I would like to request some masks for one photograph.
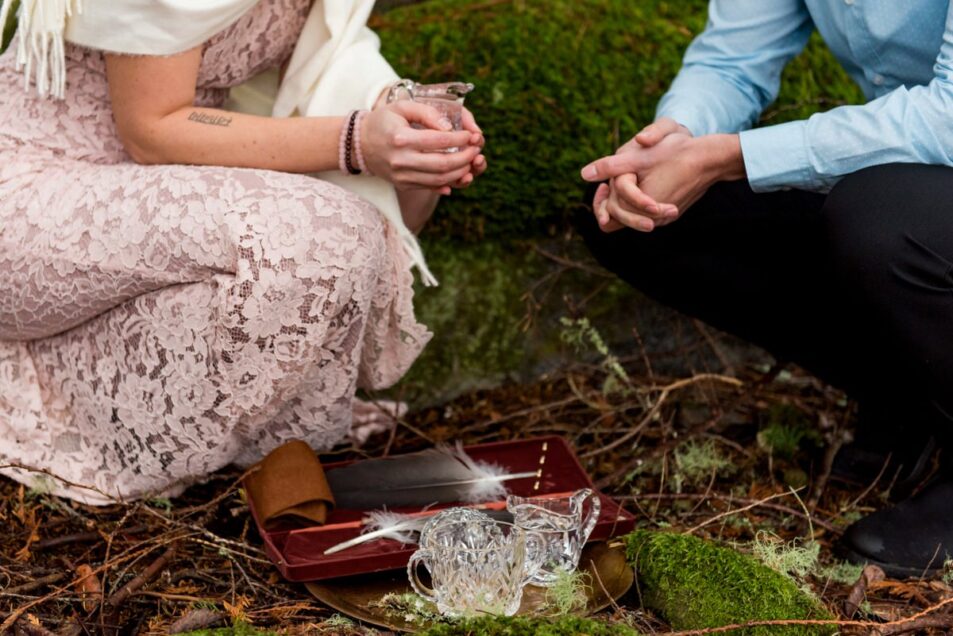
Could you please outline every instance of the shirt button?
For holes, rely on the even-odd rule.
[[[855,1],[856,0],[844,0],[844,3],[849,6],[853,5]]]
[[[885,79],[882,75],[878,74],[877,74],[873,76],[872,81],[876,86],[881,86],[885,83]]]

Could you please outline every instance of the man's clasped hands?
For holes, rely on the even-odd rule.
[[[647,232],[675,221],[717,181],[741,179],[745,174],[738,135],[720,134],[694,137],[688,129],[669,118],[660,118],[618,149],[616,153],[593,162],[582,169],[582,177],[589,182],[600,183],[593,202],[593,210],[601,228],[608,233],[626,227]]]

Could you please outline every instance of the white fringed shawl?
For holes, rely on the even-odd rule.
[[[66,88],[65,41],[106,52],[141,55],[175,55],[197,46],[231,25],[259,0],[19,0],[17,67],[25,70],[26,86],[32,79],[40,96],[63,99]],[[274,105],[274,116],[342,116],[353,108],[372,108],[381,92],[399,77],[379,53],[380,41],[366,25],[374,0],[315,0]],[[424,285],[436,285],[415,236],[404,224],[394,186],[380,178],[365,176],[354,177],[337,172],[315,175],[345,188],[372,202],[397,231],[413,264],[419,269]],[[0,0],[0,25],[5,24],[14,0]]]
[[[380,53],[380,39],[365,25],[374,5],[374,0],[315,0],[280,87],[273,110],[274,116],[283,117],[298,114],[306,116],[340,116],[352,109],[371,109],[383,91],[399,78]],[[423,285],[434,286],[437,282],[427,265],[416,237],[406,226],[403,220],[396,192],[392,184],[377,177],[346,175],[338,171],[322,173],[318,176],[358,194],[375,205],[399,234],[405,250],[420,273]]]

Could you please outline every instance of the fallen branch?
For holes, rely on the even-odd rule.
[[[634,437],[654,418],[670,395],[673,392],[704,381],[719,382],[740,388],[744,384],[735,378],[714,374],[700,374],[689,378],[680,380],[665,386],[651,389],[660,391],[659,396],[637,425],[620,437],[607,445],[581,455],[581,459],[587,459],[614,449],[625,443]]]
[[[46,585],[56,583],[62,580],[66,575],[60,572],[41,577],[20,585],[7,588],[3,593],[10,594],[21,594],[33,591]]]
[[[870,630],[869,634],[879,634],[883,636],[895,636],[927,627],[944,628],[953,628],[953,616],[936,617],[931,615],[953,604],[952,596],[912,616],[884,623],[850,620],[807,620],[789,619],[756,621],[703,629],[666,632],[657,636],[703,636],[761,627],[805,626],[853,627]]]
[[[800,517],[832,533],[841,534],[843,530],[824,520],[813,516],[809,517],[802,511],[785,505],[746,498],[741,498],[713,493],[704,494],[688,493],[644,493],[646,494],[623,496],[613,496],[614,499],[622,501],[627,499],[632,500],[649,500],[674,499],[705,500],[710,499],[732,503],[744,504],[757,503],[760,507]]]
[[[110,596],[106,603],[113,608],[116,608],[124,602],[132,594],[154,578],[164,569],[175,553],[176,545],[171,545],[140,574]]]

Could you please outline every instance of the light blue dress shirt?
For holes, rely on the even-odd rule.
[[[658,116],[669,116],[690,129],[694,135],[739,132],[748,178],[755,191],[769,191],[789,187],[826,192],[842,177],[868,166],[895,163],[953,165],[953,0],[711,0],[708,26],[687,50],[683,68],[658,106]],[[870,100],[867,104],[844,106],[798,121],[750,130],[764,109],[778,97],[781,71],[787,62],[802,50],[815,27],[831,50]]]

